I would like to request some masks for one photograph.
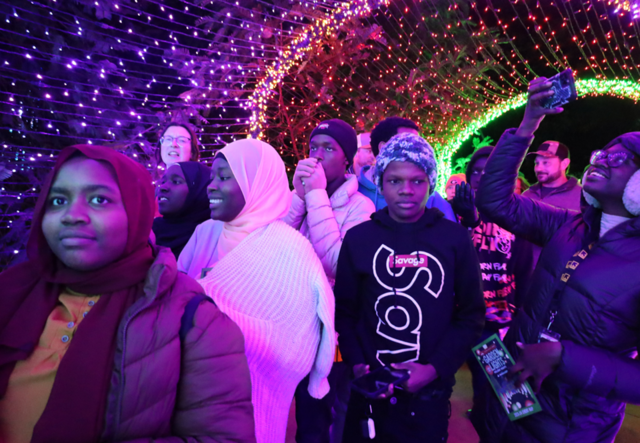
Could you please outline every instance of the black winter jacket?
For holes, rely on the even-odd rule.
[[[548,324],[550,305],[568,263],[576,252],[593,244],[588,256],[575,270],[559,295],[559,310],[552,329],[560,334],[564,350],[560,366],[544,383],[538,397],[543,407],[542,412],[515,422],[512,426],[493,397],[488,404],[488,420],[478,430],[484,441],[503,441],[510,429],[522,435],[506,438],[514,441],[571,442],[612,442],[624,416],[624,402],[640,404],[640,362],[633,359],[640,339],[640,217],[635,218],[618,226],[599,238],[601,211],[591,207],[579,212],[557,208],[513,194],[517,173],[533,138],[516,137],[514,129],[504,133],[487,163],[478,194],[478,207],[500,226],[543,247],[542,252],[521,310],[515,318],[504,342],[516,360],[518,356],[517,341],[530,344],[537,343],[539,330]]]

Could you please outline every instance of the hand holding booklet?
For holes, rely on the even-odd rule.
[[[525,417],[541,411],[541,407],[528,382],[523,383],[519,389],[515,385],[515,381],[507,378],[508,371],[515,363],[510,354],[498,336],[494,334],[472,349],[474,355],[481,366],[500,402],[511,421]]]

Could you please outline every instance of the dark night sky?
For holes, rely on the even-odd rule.
[[[588,162],[590,154],[593,150],[600,148],[617,136],[626,132],[640,131],[640,103],[636,103],[631,100],[612,97],[586,97],[564,106],[563,114],[547,116],[540,126],[533,144],[534,148],[546,140],[556,140],[564,143],[570,148],[572,163],[570,169],[578,178]],[[524,106],[518,110],[511,111],[482,129],[482,135],[492,137],[496,143],[504,130],[510,128],[518,126],[524,113]],[[526,161],[521,169],[532,184],[536,181],[533,171],[533,161]],[[454,158],[467,156],[472,150],[471,141],[467,141]]]

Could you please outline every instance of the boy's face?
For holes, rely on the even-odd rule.
[[[471,169],[470,174],[469,183],[474,191],[477,192],[480,182],[481,177],[484,173],[485,166],[489,157],[481,157],[475,162]]]
[[[327,183],[331,183],[345,175],[348,161],[339,143],[331,136],[324,134],[319,134],[310,139],[310,157],[318,159],[318,163],[323,167],[327,181]]]
[[[117,260],[125,251],[128,234],[128,219],[122,199],[120,190],[110,165],[84,157],[76,157],[64,163],[58,172],[50,190],[42,223],[43,233],[53,253],[69,268],[80,271],[90,271],[99,269]]]
[[[381,192],[385,199],[388,205],[391,218],[400,223],[412,223],[418,220],[424,214],[425,208],[429,195],[430,187],[428,177],[424,170],[413,163],[409,162],[401,162],[393,161],[387,167],[384,172],[382,179],[382,188]]]

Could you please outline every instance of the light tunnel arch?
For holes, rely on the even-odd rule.
[[[356,0],[340,5],[331,15],[308,27],[281,53],[279,61],[267,67],[265,75],[259,82],[246,107],[251,113],[249,121],[249,137],[262,138],[264,128],[267,123],[267,104],[275,89],[292,67],[301,61],[323,34],[329,34],[340,28],[349,17],[360,17],[369,15],[373,9],[389,4],[392,0]],[[459,128],[439,137],[444,143],[432,141],[438,161],[438,181],[437,190],[444,195],[445,182],[451,174],[451,161],[455,153],[460,149],[461,145],[493,121],[510,111],[517,109],[526,104],[527,93],[521,93],[509,99],[492,105],[481,111],[480,116],[468,122],[462,123]],[[630,80],[584,79],[576,80],[576,87],[578,98],[589,96],[613,96],[636,101],[640,100],[640,83]]]
[[[434,148],[438,157],[438,166],[439,170],[437,190],[443,195],[446,182],[451,173],[451,161],[454,154],[459,150],[463,143],[467,141],[481,129],[508,112],[526,105],[527,99],[527,93],[522,93],[512,98],[488,107],[480,116],[465,124],[460,130],[456,131],[450,136],[445,138],[446,142],[442,144],[434,143]],[[640,100],[640,83],[628,80],[582,79],[576,81],[576,90],[579,99],[588,96],[612,96],[636,101]]]

